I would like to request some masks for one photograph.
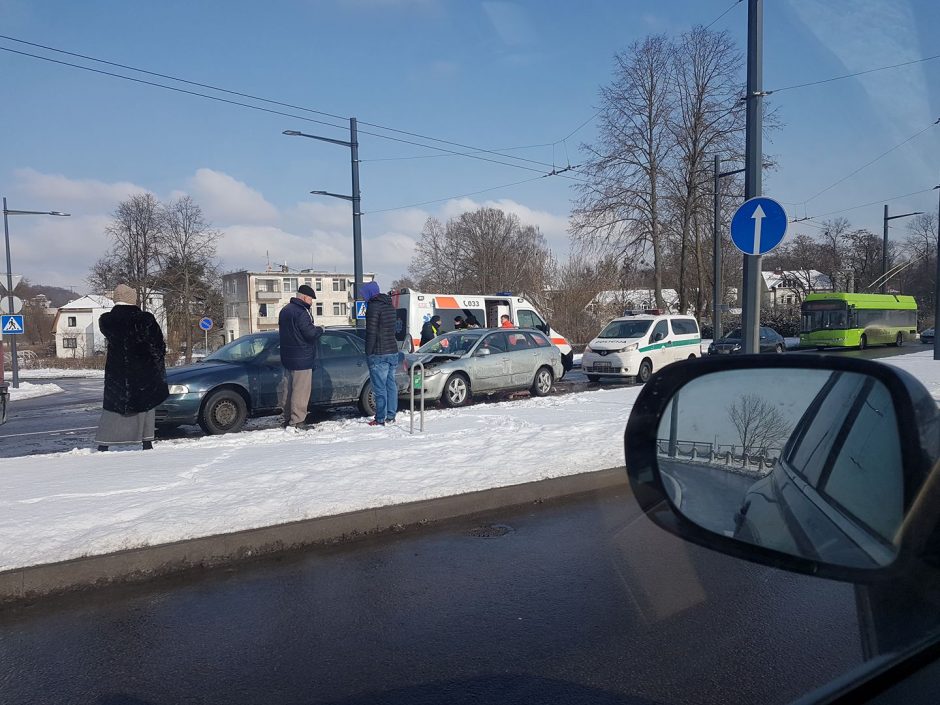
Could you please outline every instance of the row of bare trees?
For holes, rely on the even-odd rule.
[[[154,292],[161,294],[167,319],[168,345],[174,351],[183,346],[187,362],[190,361],[199,319],[205,315],[220,320],[222,312],[221,285],[216,247],[220,234],[205,218],[199,205],[188,195],[164,204],[150,193],[139,193],[131,196],[116,207],[107,231],[111,241],[111,250],[93,265],[88,281],[93,290],[102,294],[112,291],[117,284],[124,283],[137,290],[139,306],[146,310]]]

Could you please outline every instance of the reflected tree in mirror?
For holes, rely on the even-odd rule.
[[[856,568],[888,566],[897,555],[895,536],[903,520],[904,485],[899,432],[890,393],[880,381],[858,373],[770,368],[711,373],[692,380],[673,397],[661,419],[658,435],[658,467],[670,501],[684,517],[712,532],[793,555]]]

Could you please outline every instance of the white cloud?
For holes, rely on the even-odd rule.
[[[106,251],[109,243],[105,230],[111,218],[107,215],[74,215],[68,218],[36,217],[11,218],[10,224],[11,258],[14,272],[26,276],[31,282],[75,288],[79,292],[88,291],[85,282],[91,267]]]
[[[510,199],[489,200],[480,202],[468,198],[449,200],[441,209],[441,214],[444,219],[455,217],[465,212],[475,210],[482,207],[497,208],[516,215],[524,225],[532,225],[537,226],[548,242],[552,250],[556,255],[567,250],[569,240],[567,216],[562,216],[545,211],[536,210]]]
[[[387,212],[384,216],[384,223],[387,228],[394,231],[398,231],[415,234],[420,234],[428,218],[431,214],[425,210],[414,208],[409,208],[396,211]]]
[[[46,174],[30,168],[16,169],[13,173],[17,183],[17,192],[25,197],[36,199],[38,203],[30,204],[18,204],[10,207],[19,207],[23,209],[38,209],[63,210],[70,208],[86,211],[98,209],[104,209],[110,212],[120,201],[135,193],[147,192],[148,189],[129,182],[116,182],[110,183],[92,179],[72,179],[60,174]]]
[[[225,173],[201,167],[189,181],[194,199],[199,203],[209,220],[222,224],[249,223],[272,223],[278,220],[278,209],[263,198],[261,193],[253,189],[246,184]]]
[[[345,230],[351,232],[352,224],[352,211],[351,204],[347,202],[341,202],[323,199],[323,201],[301,202],[285,213],[284,220],[285,226],[292,229],[303,230],[311,227],[329,230]]]

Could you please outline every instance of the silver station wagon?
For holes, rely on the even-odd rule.
[[[426,400],[439,400],[448,407],[458,407],[468,403],[472,396],[485,395],[501,392],[528,389],[534,397],[550,394],[554,381],[564,375],[561,353],[541,331],[529,329],[499,329],[475,329],[455,331],[439,336],[422,346],[413,354],[406,356],[405,369],[409,369],[415,361],[423,362],[425,369],[422,381],[420,372],[416,372],[415,379],[409,381],[407,373],[399,376],[399,396],[410,395],[410,384],[415,384],[417,396],[423,383]]]

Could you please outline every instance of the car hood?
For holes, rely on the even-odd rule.
[[[449,355],[430,353],[414,353],[405,355],[405,369],[409,368],[414,364],[418,362],[422,363],[426,368],[433,367],[437,367],[446,363],[458,361],[463,358]]]
[[[189,382],[215,379],[219,377],[230,377],[240,375],[244,370],[242,365],[230,363],[209,361],[201,363],[168,368],[166,374],[168,384],[181,384]]]
[[[608,351],[613,350],[620,350],[625,347],[633,344],[642,342],[644,338],[641,337],[637,338],[596,338],[591,341],[588,346],[593,350],[597,351],[602,350]]]
[[[713,341],[713,344],[717,346],[727,346],[742,345],[742,339],[738,338],[724,338]]]

